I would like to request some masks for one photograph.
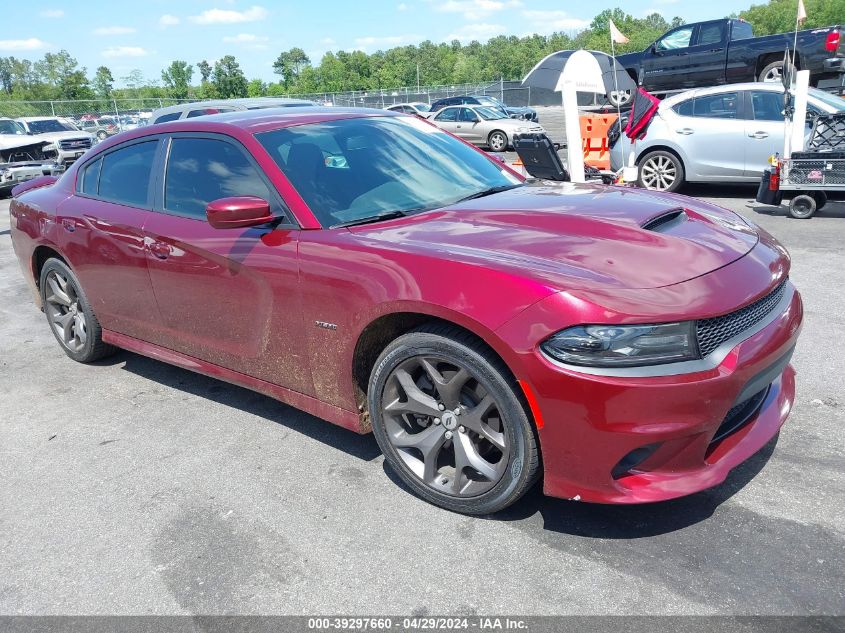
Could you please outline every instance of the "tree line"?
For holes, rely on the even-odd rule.
[[[609,23],[611,19],[631,42],[616,47],[617,53],[642,50],[668,29],[685,23],[681,16],[668,20],[657,12],[639,19],[617,8],[603,11],[595,17],[589,26],[576,34],[556,33],[546,36],[497,36],[484,43],[476,41],[464,44],[457,40],[446,43],[423,42],[418,45],[401,46],[368,54],[360,50],[328,52],[315,64],[302,48],[296,47],[280,53],[272,66],[279,81],[248,80],[235,57],[229,54],[211,64],[206,59],[193,63],[176,59],[154,79],[146,78],[139,69],[120,79],[124,87],[114,88],[116,81],[109,67],[99,66],[90,78],[85,68],[65,50],[47,54],[37,61],[0,56],[0,100],[55,100],[145,98],[197,99],[308,94],[362,90],[382,90],[415,85],[448,85],[520,78],[544,56],[558,50],[581,48],[606,51],[610,50]],[[754,5],[737,15],[751,22],[757,36],[788,31],[794,27],[797,0],[769,0],[767,4]],[[804,0],[808,16],[803,29],[835,24],[845,16],[845,0]]]

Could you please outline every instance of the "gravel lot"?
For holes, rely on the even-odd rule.
[[[845,340],[845,296],[843,292],[845,203],[833,203],[813,220],[796,221],[755,204],[753,188],[698,188],[686,191],[741,212],[780,238],[793,255],[793,278],[805,296],[806,325],[795,356],[799,391],[794,413],[780,435],[718,488],[681,500],[641,507],[596,506],[545,498],[536,491],[505,513],[491,518],[470,518],[442,511],[415,498],[386,470],[373,437],[360,437],[257,394],[126,352],[93,366],[76,365],[61,352],[28,294],[9,240],[8,200],[0,201],[0,573],[0,614],[215,614],[219,613],[342,614],[845,614],[845,374],[839,345]]]

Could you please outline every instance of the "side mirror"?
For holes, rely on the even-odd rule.
[[[211,226],[218,229],[243,228],[266,224],[274,219],[268,202],[261,198],[253,196],[234,197],[222,198],[209,203],[206,209],[207,220]]]

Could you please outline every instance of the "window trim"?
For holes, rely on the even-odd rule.
[[[192,139],[215,140],[230,144],[243,155],[256,171],[273,199],[268,201],[271,205],[275,202],[282,212],[282,216],[276,219],[281,221],[273,226],[274,229],[285,229],[296,230],[301,228],[290,209],[266,174],[252,155],[238,139],[222,133],[200,132],[175,132],[164,135],[163,149],[160,153],[160,160],[157,165],[157,179],[151,211],[164,215],[207,223],[207,219],[166,209],[164,205],[166,190],[166,172],[170,157],[173,139]]]
[[[144,210],[152,210],[154,190],[154,185],[157,178],[157,172],[162,145],[163,134],[153,134],[132,139],[124,142],[92,155],[79,165],[75,172],[74,195],[82,198],[101,201],[119,205],[128,208]],[[134,145],[150,142],[157,143],[153,159],[147,193],[147,198],[143,206],[138,206],[99,195],[99,186],[102,173],[102,163],[97,181],[97,195],[87,194],[81,191],[82,181],[80,173],[96,160],[103,159],[110,154]]]

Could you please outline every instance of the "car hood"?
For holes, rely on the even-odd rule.
[[[90,139],[92,138],[90,134],[86,132],[76,131],[72,131],[59,132],[51,132],[31,135],[30,138],[40,141],[53,142],[66,139]]]
[[[39,146],[47,144],[49,142],[44,139],[27,135],[0,134],[0,150],[4,150],[32,146]]]
[[[681,196],[622,187],[565,183],[550,185],[530,185],[405,218],[350,229],[375,247],[394,249],[499,269],[536,280],[556,291],[597,288],[656,288],[675,284],[709,273],[745,256],[759,240],[756,231],[735,214],[725,209]]]

